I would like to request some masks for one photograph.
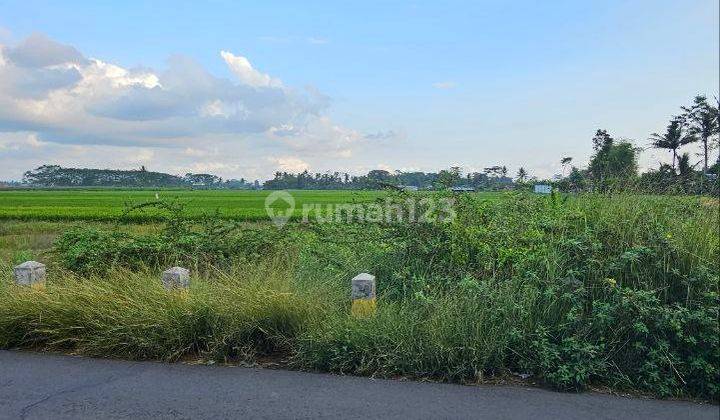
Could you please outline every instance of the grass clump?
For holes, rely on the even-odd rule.
[[[0,288],[0,348],[34,348],[77,352],[85,355],[174,361],[189,356],[220,360],[253,361],[256,357],[290,351],[288,342],[322,302],[316,293],[291,289],[287,263],[274,260],[256,267],[236,266],[235,270],[212,279],[194,278],[189,291],[167,291],[163,289],[156,273],[116,269],[103,276],[79,278],[67,272],[56,273],[49,279],[45,288],[39,290],[15,287],[7,277]]]

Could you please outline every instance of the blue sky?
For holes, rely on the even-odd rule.
[[[513,172],[521,165],[540,177],[558,173],[560,156],[573,156],[580,165],[588,160],[593,132],[600,127],[645,147],[649,133],[663,130],[669,118],[700,92],[711,96],[718,93],[718,1],[621,1],[325,2],[74,2],[0,1],[0,42],[9,56],[46,53],[57,45],[72,47],[88,60],[95,59],[144,76],[157,75],[159,82],[104,90],[110,81],[88,83],[86,91],[75,91],[83,82],[64,83],[65,97],[43,85],[38,87],[49,99],[33,96],[33,106],[46,114],[24,115],[28,85],[63,66],[61,80],[72,80],[74,70],[62,63],[38,70],[7,60],[5,89],[14,112],[0,112],[0,158],[9,163],[0,170],[0,178],[18,178],[23,171],[46,162],[77,166],[148,167],[172,172],[209,171],[228,177],[265,178],[277,169],[360,172],[377,168],[436,170],[456,164],[470,171],[505,163]],[[214,88],[197,95],[182,87],[211,74]],[[664,152],[647,151],[640,162],[648,168],[668,159]],[[97,64],[76,64],[83,81],[97,73]],[[252,65],[252,73],[245,73],[244,60]],[[62,109],[77,109],[72,115],[61,114]],[[234,93],[225,99],[222,85]],[[43,36],[24,44],[29,36]],[[59,109],[54,117],[47,109]]]

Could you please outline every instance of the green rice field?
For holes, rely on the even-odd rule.
[[[71,220],[87,220],[102,221],[113,220],[124,213],[127,207],[150,201],[155,201],[156,197],[164,201],[176,200],[184,205],[187,217],[199,217],[206,214],[212,214],[217,210],[222,217],[237,220],[260,220],[268,218],[264,207],[265,199],[272,191],[218,190],[135,190],[90,189],[84,190],[10,190],[0,191],[0,219],[73,221]],[[299,190],[290,192],[296,201],[294,216],[301,216],[302,204],[339,204],[369,202],[381,197],[384,193],[377,191],[315,191]],[[131,217],[133,221],[152,220],[158,216],[154,212],[134,212]],[[284,205],[280,202],[276,205]]]
[[[217,211],[222,218],[253,221],[267,219],[265,208],[265,199],[273,191],[223,190],[126,190],[102,189],[69,189],[67,190],[0,190],[0,219],[63,221],[109,221],[114,220],[125,212],[127,207],[159,199],[167,202],[175,200],[184,205],[186,216],[192,218],[213,214]],[[385,196],[386,192],[380,191],[295,190],[289,191],[295,201],[293,217],[301,217],[303,204],[333,205],[372,202]],[[140,212],[135,211],[129,216],[132,221],[156,220],[158,216],[157,212],[150,211]],[[502,193],[478,193],[490,199],[499,197]],[[272,205],[280,207],[285,205],[281,200]]]

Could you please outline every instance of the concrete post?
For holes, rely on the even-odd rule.
[[[42,287],[44,285],[46,277],[46,267],[44,264],[34,261],[27,261],[17,266],[13,269],[16,284],[22,286]]]
[[[189,287],[190,279],[190,271],[184,268],[176,266],[166,270],[162,273],[162,283],[166,290],[179,289],[186,289]]]
[[[360,317],[364,317],[372,315],[376,312],[376,297],[375,276],[367,273],[361,273],[353,278],[351,281],[351,295],[352,303],[351,312],[353,316]]]

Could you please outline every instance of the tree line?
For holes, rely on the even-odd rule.
[[[220,177],[210,174],[199,174],[187,173],[184,177],[160,172],[149,171],[143,166],[139,169],[133,170],[94,169],[90,168],[67,168],[56,165],[44,165],[24,173],[22,185],[37,187],[122,187],[132,188],[153,187],[168,187],[222,188],[243,189],[259,188],[259,183],[256,181],[252,183],[242,179],[238,180],[234,179],[224,180]]]
[[[311,173],[307,171],[299,173],[276,172],[273,179],[267,181],[263,184],[263,188],[272,190],[285,189],[375,189],[387,187],[413,187],[426,190],[458,186],[466,186],[481,190],[492,189],[498,189],[513,185],[513,180],[507,176],[507,167],[493,167],[487,168],[482,172],[473,172],[462,176],[460,167],[453,167],[439,172],[410,172],[378,170],[371,170],[367,174],[357,176],[339,172],[329,173]],[[495,168],[504,168],[499,170]]]

